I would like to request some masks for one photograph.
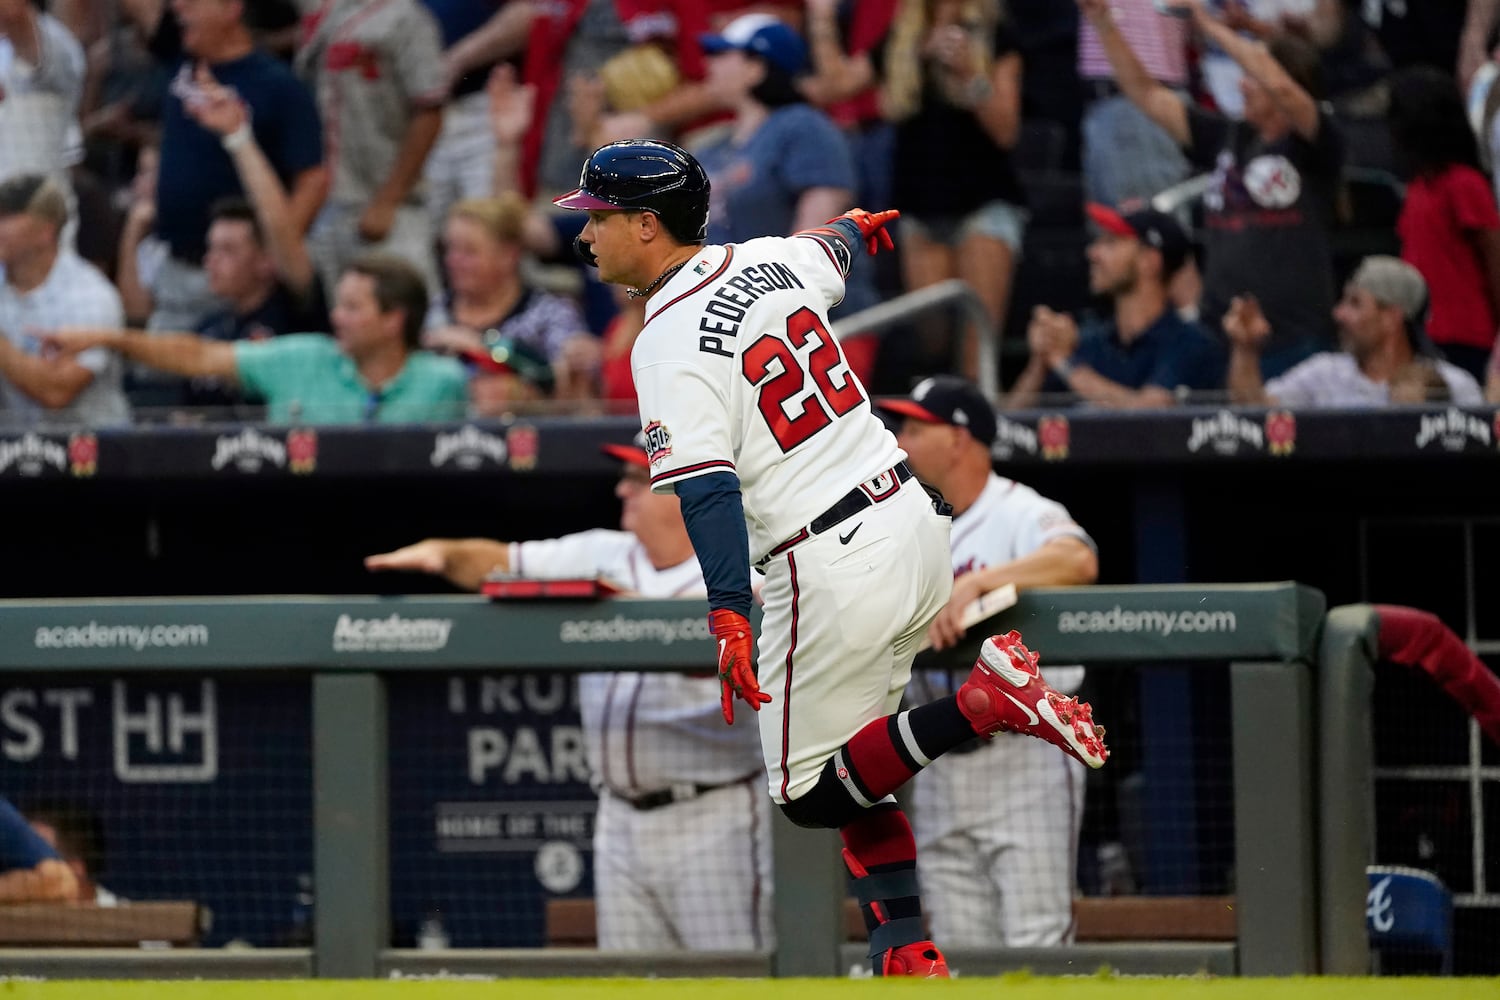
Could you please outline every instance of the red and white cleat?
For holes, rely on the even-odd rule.
[[[879,975],[889,977],[951,978],[945,958],[932,941],[921,941],[894,948],[888,949],[880,959],[881,967]]]
[[[1100,768],[1108,758],[1108,750],[1103,741],[1104,728],[1094,726],[1090,704],[1060,695],[1049,686],[1037,668],[1038,656],[1023,645],[1020,633],[1013,631],[986,639],[970,676],[958,691],[956,703],[979,735],[990,736],[1001,731],[1021,733],[1046,740],[1093,768]]]

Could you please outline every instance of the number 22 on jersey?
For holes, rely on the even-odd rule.
[[[763,335],[742,354],[742,371],[748,381],[759,389],[758,407],[781,451],[788,452],[865,401],[864,393],[851,372],[843,372],[840,385],[835,383],[830,373],[843,359],[837,343],[814,310],[804,307],[787,317],[786,339],[770,334]],[[784,404],[804,392],[810,375],[815,390],[805,394],[797,411],[789,415]],[[805,366],[798,352],[811,342],[817,345],[807,354]]]

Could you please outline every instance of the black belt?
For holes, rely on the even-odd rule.
[[[690,801],[710,792],[744,783],[760,772],[728,782],[713,784],[701,784],[681,783],[672,785],[660,790],[631,797],[611,790],[611,794],[620,799],[639,811],[649,811],[680,802]]]
[[[1120,96],[1122,92],[1114,79],[1088,79],[1081,81],[1087,100],[1103,100]]]
[[[862,485],[852,490],[808,525],[810,533],[817,536],[877,502]],[[913,478],[913,474],[904,461],[896,464],[892,470],[898,482],[903,483]]]
[[[879,495],[872,494],[866,484],[877,482],[882,477],[876,477],[856,487],[798,532],[773,548],[754,565],[760,571],[770,560],[810,537],[825,532],[865,509],[894,495],[901,484],[911,480],[914,475],[903,460],[886,473],[895,476],[896,486]],[[952,509],[935,490],[923,484],[939,514],[946,516],[951,514]]]

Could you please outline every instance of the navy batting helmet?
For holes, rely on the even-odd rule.
[[[675,239],[684,244],[702,243],[707,236],[710,184],[706,171],[692,155],[672,143],[647,139],[615,141],[596,150],[584,164],[579,188],[554,200],[555,204],[566,209],[652,211]]]

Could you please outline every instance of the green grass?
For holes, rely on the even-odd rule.
[[[78,981],[0,983],[0,1000],[502,1000],[843,1000],[847,998],[930,996],[984,1000],[1287,1000],[1500,1000],[1500,979],[1364,978],[1219,979],[1110,977],[1048,978],[1014,974],[996,978],[974,977],[946,981],[888,980],[568,979],[471,981],[398,981],[132,982]]]

